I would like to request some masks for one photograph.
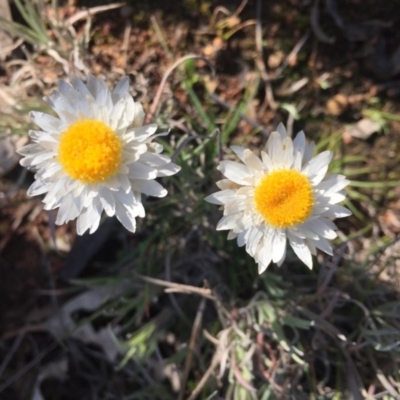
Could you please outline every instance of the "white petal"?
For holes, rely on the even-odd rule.
[[[228,233],[227,240],[231,240],[237,238],[238,234],[236,232],[232,231],[231,231]]]
[[[244,154],[244,163],[251,169],[259,171],[265,171],[265,168],[263,164],[259,158],[253,152],[249,150],[246,150]]]
[[[63,196],[67,194],[67,189],[66,191],[67,186],[67,182],[69,178],[65,176],[65,177],[59,179],[52,184],[53,185],[49,187],[49,189],[48,193],[45,198],[44,201],[48,198],[52,198],[52,197],[61,199]]]
[[[150,141],[154,139],[154,138],[159,135],[155,135],[145,140],[144,143],[147,143],[149,153],[150,152],[154,152],[152,153],[158,154],[162,152],[164,148],[161,144],[157,143],[151,143]]]
[[[135,108],[135,104],[131,96],[128,95],[124,97],[126,98],[121,99],[122,103],[124,101],[123,112],[120,118],[119,118],[115,127],[116,132],[119,134],[123,134],[129,126],[131,126],[134,122]]]
[[[112,97],[115,104],[121,97],[122,97],[129,93],[129,77],[127,76],[125,77],[119,81],[112,92]]]
[[[101,203],[97,197],[93,203],[93,206],[88,210],[90,210],[90,214],[91,224],[89,233],[91,234],[95,232],[98,228],[100,224],[101,216],[103,209]]]
[[[221,180],[216,182],[216,184],[218,188],[223,190],[230,189],[236,189],[241,186],[237,185],[239,184],[234,183],[228,179],[223,179]]]
[[[88,96],[84,96],[77,90],[66,82],[62,80],[59,83],[59,87],[60,99],[63,104],[69,104],[72,109],[73,107],[75,116],[81,119],[90,116],[90,102],[88,102]]]
[[[33,144],[29,144],[21,148],[17,151],[17,153],[24,156],[28,156],[33,155],[42,151],[43,151],[43,149],[41,145],[36,143],[31,143]]]
[[[43,194],[47,192],[48,190],[48,186],[45,182],[40,180],[36,180],[30,187],[27,192],[28,196],[34,196]]]
[[[247,230],[246,230],[239,232],[237,236],[237,243],[239,247],[241,247],[245,245],[246,243],[247,234]]]
[[[131,164],[131,163],[139,160],[140,159],[142,155],[147,154],[147,146],[146,144],[142,144],[132,147],[131,143],[130,145],[126,145],[122,153],[122,162],[125,164]],[[151,165],[149,164],[149,166],[153,166]],[[144,163],[148,164],[147,162]]]
[[[141,104],[137,102],[135,102],[133,106],[133,112],[132,110],[133,116],[133,121],[132,125],[136,127],[142,126],[144,120],[145,114],[143,108]]]
[[[259,261],[258,264],[258,274],[260,275],[264,272],[265,272],[269,265],[269,264],[264,263],[263,261]]]
[[[337,227],[333,222],[325,218],[317,218],[317,219],[309,221],[309,225],[312,230],[320,236],[330,240],[336,239],[337,235],[335,231]]]
[[[248,230],[249,233],[248,238],[246,242],[246,250],[250,255],[254,257],[255,254],[263,234],[262,230],[255,227],[254,228]]]
[[[91,94],[84,83],[83,84],[82,80],[74,76],[70,78],[71,83],[75,90],[76,90],[84,97],[91,96]]]
[[[118,175],[117,177],[119,184],[119,188],[126,192],[130,191],[131,189],[131,184],[130,180],[126,174],[122,174],[124,175]]]
[[[292,168],[300,172],[302,168],[302,157],[299,151],[296,151],[295,155],[294,156],[293,161]]]
[[[134,215],[136,215],[142,218],[146,217],[145,216],[145,210],[142,203],[142,194],[138,192],[134,191],[133,190],[133,194],[135,199],[135,213],[138,213]]]
[[[146,152],[140,157],[141,162],[143,162],[147,164],[152,167],[156,167],[155,168],[164,166],[167,164],[171,163],[171,159],[168,156],[164,155],[151,153],[147,152],[147,147],[146,145],[142,145],[140,146],[144,146]]]
[[[236,214],[232,215],[228,215],[221,218],[217,225],[216,230],[224,230],[233,229],[237,227],[237,221],[239,217],[240,219],[240,215]]]
[[[40,131],[36,131],[30,130],[29,135],[32,139],[32,141],[36,143],[45,149],[50,150],[48,149],[54,150],[59,147],[58,146],[59,140],[59,136],[58,134]]]
[[[170,176],[175,174],[181,170],[181,167],[173,163],[169,163],[157,168],[157,177]]]
[[[42,151],[37,153],[36,153],[31,156],[28,156],[20,160],[20,165],[26,167],[36,166],[54,157],[54,153],[49,151]]]
[[[167,195],[167,191],[162,185],[157,182],[153,180],[138,180],[136,179],[131,181],[132,186],[133,190],[140,192],[144,194],[156,197],[163,197]]]
[[[244,147],[238,146],[230,146],[230,147],[239,158],[242,162],[244,162],[244,158],[243,156],[246,149]]]
[[[260,274],[264,272],[270,264],[272,260],[272,249],[268,247],[264,245],[261,246],[259,253],[257,256],[258,262],[258,273]]]
[[[227,202],[225,205],[224,211],[224,215],[236,214],[242,212],[246,209],[246,207],[245,203],[246,199],[241,197],[236,197],[234,201]]]
[[[324,180],[317,185],[315,189],[317,190],[324,191],[331,193],[336,192],[341,190],[345,187],[351,182],[344,177],[345,176],[339,175],[331,175],[328,179]]]
[[[306,239],[317,248],[318,248],[328,254],[331,255],[333,254],[331,245],[329,243],[325,238],[321,237],[318,239],[320,240]]]
[[[314,142],[310,142],[312,143],[306,144],[306,145],[303,156],[303,166],[307,164],[312,158],[314,153],[315,147],[315,146]]]
[[[157,170],[153,168],[138,161],[133,163],[129,165],[129,175],[128,173],[129,178],[134,179],[153,179],[157,177]]]
[[[272,132],[267,142],[267,150],[268,154],[272,161],[273,162],[280,159],[280,157],[282,150],[282,140],[280,134],[277,132]]]
[[[106,84],[103,80],[97,79],[89,73],[87,83],[87,87],[90,92],[95,99],[98,106],[105,106],[110,111],[112,104],[111,94]]]
[[[72,196],[68,195],[63,198],[57,213],[57,217],[55,222],[57,225],[61,225],[65,223],[78,217],[81,211],[82,210],[78,208],[77,204],[73,200]]]
[[[303,157],[306,145],[306,141],[304,132],[302,131],[298,132],[298,133],[293,141],[293,147],[294,153],[297,152],[299,152],[301,156],[301,158]]]
[[[100,215],[94,207],[89,207],[84,209],[79,215],[76,222],[76,231],[78,235],[83,235],[89,228],[91,234],[98,228],[100,221]]]
[[[38,125],[43,131],[47,132],[56,133],[60,133],[64,126],[64,125],[61,120],[51,115],[40,112],[32,111],[29,115],[36,125]]]
[[[271,159],[267,153],[263,151],[261,151],[261,154],[262,160],[268,172],[272,171],[274,169],[274,165]]]
[[[241,184],[247,184],[247,179],[250,174],[248,167],[242,164],[229,160],[221,161],[221,162],[218,168],[225,177],[236,183]]]
[[[135,214],[133,213],[129,210],[125,208],[122,204],[116,203],[116,214],[115,214],[118,220],[122,223],[125,228],[131,232],[135,232],[136,230],[136,225]]]
[[[329,199],[329,204],[336,204],[341,202],[346,199],[345,193],[341,192],[337,193],[333,193],[329,195],[326,196],[327,199]]]
[[[285,126],[284,127],[283,123],[279,123],[278,128],[277,126],[277,131],[280,135],[282,140],[283,140],[288,136],[287,133]]]
[[[229,201],[233,201],[235,197],[236,193],[236,190],[231,190],[227,189],[229,190],[223,190],[210,195],[205,198],[205,202],[206,201],[213,204],[221,205],[225,204]]]
[[[115,214],[115,210],[116,206],[115,205],[115,201],[112,191],[108,190],[109,189],[104,187],[100,189],[99,194],[99,199],[106,214],[110,217],[111,217]]]
[[[331,215],[336,218],[341,218],[346,217],[352,215],[352,212],[346,208],[342,206],[338,205],[331,205],[328,211],[321,215],[325,216],[325,214],[329,214],[326,216],[331,216]]]
[[[301,225],[295,226],[297,227],[289,228],[292,233],[292,234],[302,239],[310,238],[314,239],[318,239],[319,235],[314,232],[309,226],[307,221]]]
[[[289,232],[288,231],[288,236],[289,242],[295,253],[303,263],[307,265],[311,270],[313,265],[312,260],[312,256],[310,251],[304,240],[301,239],[293,235]]]
[[[275,230],[272,240],[272,261],[275,263],[280,263],[284,257],[286,248],[286,235],[283,231],[279,230]]]
[[[152,124],[144,126],[135,128],[125,133],[123,137],[124,141],[128,143],[134,140],[138,143],[144,142],[146,140],[155,133],[157,129],[157,125],[155,124]]]
[[[289,168],[292,166],[293,162],[293,144],[291,138],[287,137],[283,140],[282,145],[282,152],[281,165],[285,168]]]
[[[312,255],[316,256],[317,255],[317,251],[315,246],[308,241],[310,240],[305,240],[306,243]]]
[[[265,169],[262,162],[261,161],[251,150],[238,146],[231,146],[231,149],[236,153],[243,163],[244,163],[251,169],[264,171]]]
[[[304,174],[305,172],[314,186],[321,182],[325,175],[327,171],[330,162],[332,158],[332,152],[328,151],[324,151],[313,158],[310,161],[307,165],[303,170]]]
[[[131,121],[126,121],[124,113],[125,113],[125,108],[126,104],[124,99],[120,99],[112,108],[110,111],[109,120],[110,126],[114,131],[118,131],[122,127],[126,129],[129,125],[130,125]]]
[[[287,248],[286,244],[284,247],[284,251],[282,255],[280,260],[278,261],[277,262],[277,266],[280,267],[283,263],[286,257]]]
[[[35,176],[37,179],[41,179],[43,180],[48,179],[52,181],[53,181],[57,178],[62,174],[62,169],[61,165],[56,162],[50,162],[50,160],[47,164],[43,164],[41,168],[38,171]]]

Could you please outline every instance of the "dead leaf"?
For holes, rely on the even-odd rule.
[[[224,42],[221,38],[217,37],[213,40],[213,42],[209,44],[204,47],[203,52],[206,57],[211,57],[215,56],[217,52],[221,50],[224,46]]]
[[[42,324],[41,328],[48,331],[60,340],[67,335],[80,340],[85,343],[94,343],[101,347],[110,362],[115,362],[117,356],[125,354],[125,349],[118,345],[114,337],[119,331],[118,327],[111,328],[110,326],[104,328],[96,331],[91,324],[77,324],[72,317],[75,312],[84,310],[90,312],[97,310],[108,301],[121,295],[127,288],[131,286],[131,281],[125,280],[115,285],[111,285],[93,288],[75,297],[63,305],[57,313]]]
[[[207,75],[203,77],[204,83],[204,84],[209,94],[210,93],[214,93],[218,85],[218,81],[214,79]]]
[[[348,127],[343,134],[343,141],[347,144],[351,142],[354,137],[359,139],[366,140],[374,133],[378,132],[382,127],[379,123],[368,118],[363,118],[355,124]]]
[[[283,52],[279,50],[270,55],[268,58],[268,66],[273,69],[276,69],[282,63],[285,56],[284,52]]]
[[[388,208],[381,214],[377,217],[381,226],[383,232],[390,237],[394,237],[400,233],[400,200],[396,200],[398,201],[388,203]]]
[[[336,116],[340,115],[344,112],[348,105],[348,100],[346,96],[342,94],[338,93],[327,101],[327,110],[330,115]]]

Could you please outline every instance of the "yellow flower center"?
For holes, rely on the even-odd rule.
[[[304,222],[311,214],[314,204],[314,198],[312,185],[306,176],[295,170],[276,170],[264,176],[255,189],[254,196],[255,208],[269,225],[276,228],[288,228]]]
[[[58,159],[65,172],[72,178],[85,183],[99,183],[106,180],[117,172],[121,162],[122,156],[122,143],[120,137],[109,127],[101,121],[93,120],[80,120],[69,126],[67,130],[62,133],[60,139]]]

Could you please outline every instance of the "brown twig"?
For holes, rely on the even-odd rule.
[[[66,27],[67,27],[74,24],[79,21],[79,20],[84,19],[96,14],[118,8],[122,7],[126,4],[124,3],[115,3],[107,5],[89,8],[85,10],[83,10],[75,14],[66,20]]]
[[[181,284],[176,283],[154,278],[152,278],[135,273],[134,274],[135,276],[144,281],[150,283],[160,286],[168,288],[169,289],[165,289],[166,294],[167,293],[175,292],[180,293],[193,294],[197,294],[211,300],[215,301],[215,297],[213,295],[211,290],[204,288],[200,288],[193,286]]]
[[[196,344],[199,332],[201,328],[204,310],[205,309],[206,299],[202,298],[199,304],[195,319],[193,325],[191,333],[187,355],[185,360],[184,371],[181,388],[179,395],[178,400],[183,400],[187,381],[192,364],[195,351]]]
[[[239,16],[240,14],[243,10],[246,5],[247,5],[248,1],[249,0],[243,0],[237,9],[234,14],[234,16]]]
[[[210,62],[206,57],[198,55],[191,54],[180,58],[166,71],[157,90],[157,91],[150,109],[145,118],[144,124],[148,124],[152,119],[156,111],[158,104],[160,101],[163,90],[167,80],[174,69],[184,62],[191,59],[200,59],[206,62],[210,67],[213,72],[213,68]]]
[[[272,385],[275,391],[281,394],[283,393],[283,387],[277,384],[273,378],[273,372],[277,364],[277,359],[272,348],[268,342],[264,342],[264,336],[262,332],[259,332],[256,337],[257,348],[256,349],[257,359],[256,365],[258,369],[267,381],[268,383]],[[262,356],[262,346],[268,351],[270,360],[271,360],[271,364],[267,370],[265,369]]]
[[[234,355],[232,354],[231,360],[232,368],[234,374],[237,381],[247,390],[252,394],[255,394],[257,391],[243,376],[241,372],[236,363]]]
[[[221,360],[221,353],[217,350],[213,357],[213,358],[209,367],[200,380],[197,385],[188,398],[188,400],[195,400],[213,372],[214,370],[220,362]]]

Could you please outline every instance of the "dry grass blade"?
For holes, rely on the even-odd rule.
[[[281,75],[284,70],[297,55],[307,41],[311,33],[307,32],[296,44],[291,51],[287,56],[284,62],[278,68],[273,74],[270,79],[278,79]],[[305,76],[302,80],[307,79]],[[297,81],[300,82],[301,80]]]
[[[81,20],[89,17],[96,14],[115,9],[123,7],[127,3],[112,3],[112,4],[101,6],[92,7],[78,12],[66,20],[66,27],[72,26],[72,25]]]
[[[214,71],[214,69],[208,58],[198,55],[191,54],[180,58],[175,62],[173,64],[165,73],[161,81],[149,111],[146,116],[144,123],[149,124],[156,112],[157,106],[160,101],[163,90],[166,83],[169,77],[174,70],[176,68],[183,63],[188,60],[195,59],[200,59],[206,62],[212,71]]]

